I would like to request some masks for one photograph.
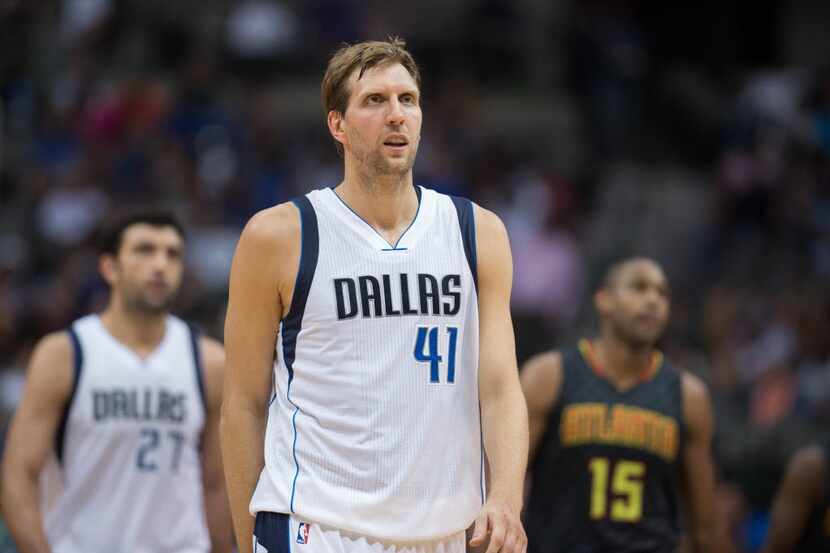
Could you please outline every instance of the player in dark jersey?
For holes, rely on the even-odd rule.
[[[713,464],[711,459],[712,411],[706,388],[698,378],[673,368],[654,347],[666,326],[669,310],[669,292],[666,277],[657,262],[635,257],[613,265],[593,299],[600,318],[600,338],[580,341],[578,347],[540,354],[527,362],[522,372],[522,384],[529,405],[532,484],[525,516],[529,552],[550,553],[676,552],[680,541],[680,511],[688,515],[685,527],[695,551],[713,551],[720,542],[715,513]],[[681,497],[687,499],[686,510],[678,504]]]
[[[813,445],[798,450],[789,462],[786,473],[773,503],[769,532],[762,553],[827,553],[830,549],[830,443],[823,446]]]

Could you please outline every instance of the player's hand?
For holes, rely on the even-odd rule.
[[[474,524],[473,536],[469,543],[471,547],[478,548],[488,543],[485,553],[525,553],[527,548],[527,538],[518,513],[506,501],[495,499],[489,499],[482,508]]]

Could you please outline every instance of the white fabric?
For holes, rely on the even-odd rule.
[[[289,518],[288,544],[290,553],[466,553],[466,538],[464,530],[443,538],[435,540],[398,543],[381,541],[303,520],[293,516]],[[255,553],[269,553],[266,549],[258,544]]]
[[[270,405],[265,440],[265,465],[251,502],[251,512],[266,511],[288,513],[345,531],[390,541],[431,540],[453,535],[469,527],[483,503],[482,458],[478,387],[479,326],[476,288],[463,245],[458,216],[451,198],[421,187],[421,201],[415,220],[394,248],[342,202],[331,188],[308,193],[318,220],[319,256],[296,344],[291,385],[285,357],[286,318],[281,326],[274,369],[274,399]],[[338,319],[335,279],[350,278],[359,284],[359,276],[371,276],[381,283],[388,279],[391,298],[381,295],[384,312],[390,298],[392,309],[403,311],[402,275],[406,275],[410,310],[417,309],[419,314],[375,317],[374,302],[368,301],[369,317],[363,316],[363,302],[358,295],[355,317]],[[431,313],[432,297],[425,298],[429,313],[422,314],[418,275],[433,275],[440,288],[447,277],[451,280],[449,288],[458,294],[458,313],[446,314],[454,304],[453,297],[439,294],[440,314]],[[443,358],[438,365],[438,382],[432,382],[431,362],[416,359],[417,335],[429,336],[432,329],[437,333],[437,352],[430,350],[428,338],[421,346],[421,356],[437,353]],[[448,382],[451,334],[457,332],[454,384]],[[456,274],[459,286],[451,285]]]
[[[205,419],[203,400],[200,394],[190,331],[186,324],[172,316],[167,318],[165,335],[158,348],[144,360],[109,334],[98,316],[92,315],[76,321],[73,326],[81,345],[83,364],[66,426],[62,463],[53,462],[43,475],[43,508],[48,539],[54,553],[95,553],[107,551],[138,553],[204,553],[210,549],[203,504],[199,442]]]

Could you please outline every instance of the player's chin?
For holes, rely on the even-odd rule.
[[[631,329],[627,334],[628,340],[630,345],[638,349],[649,348],[654,346],[657,342],[662,334],[662,330],[639,328]]]
[[[171,295],[167,295],[163,297],[145,297],[143,303],[144,312],[155,314],[162,314],[168,312],[171,308],[174,302],[174,297]]]
[[[411,170],[413,165],[405,159],[387,159],[387,163],[385,164],[384,173],[391,175],[403,176]]]

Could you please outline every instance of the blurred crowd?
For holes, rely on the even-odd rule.
[[[265,1],[52,0],[0,2],[0,409],[8,416],[20,395],[23,370],[37,338],[104,304],[107,291],[97,274],[94,231],[104,218],[137,206],[163,206],[180,215],[188,229],[188,276],[176,310],[221,338],[229,263],[241,227],[254,212],[312,189],[339,183],[342,165],[326,132],[318,88],[328,55],[342,42],[398,35],[406,38],[424,74],[424,131],[414,179],[419,184],[471,198],[503,216],[511,235],[515,266],[513,305],[520,360],[593,331],[591,294],[607,262],[626,254],[652,255],[664,264],[673,286],[673,317],[663,347],[676,363],[703,376],[715,397],[722,504],[729,512],[736,538],[751,551],[763,530],[763,519],[786,456],[830,424],[830,106],[830,74],[819,52],[830,51],[827,35],[812,23],[830,18],[827,2],[753,1],[753,18],[738,6],[657,7],[641,1],[429,0],[394,7],[375,0]]]

